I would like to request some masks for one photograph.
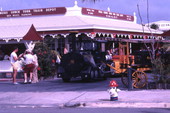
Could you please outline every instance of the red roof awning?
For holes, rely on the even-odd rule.
[[[42,38],[37,32],[34,26],[32,25],[29,30],[23,38],[23,40],[28,40],[33,41],[42,40]]]
[[[162,36],[170,36],[170,30],[167,31],[162,34]]]

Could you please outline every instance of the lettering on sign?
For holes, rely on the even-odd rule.
[[[130,21],[134,21],[134,17],[130,15],[126,15],[118,13],[117,13],[106,11],[99,10],[87,8],[82,8],[82,14],[87,15],[95,16],[99,17],[103,17],[108,18],[121,20]]]
[[[0,18],[3,18],[8,17],[6,18],[13,17],[17,17],[32,16],[44,15],[57,14],[65,14],[66,12],[66,8],[64,7],[54,7],[52,8],[46,8],[32,9],[17,10],[7,11],[0,11]]]

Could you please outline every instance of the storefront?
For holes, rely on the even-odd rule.
[[[9,27],[5,26],[1,26],[0,29],[0,77],[4,76],[8,76],[11,77],[12,68],[9,59],[10,54],[13,50],[13,47],[16,46],[19,48],[19,52],[16,54],[20,54],[23,53],[26,49],[31,48],[34,46],[33,40],[34,41],[38,41],[42,40],[42,39],[36,31],[33,25],[29,26],[11,26]]]
[[[0,48],[4,55],[10,55],[11,51],[12,53],[12,49],[15,45],[16,47],[17,45],[20,50],[20,51],[18,52],[23,53],[27,47],[28,49],[33,40],[34,41],[42,40],[42,39],[39,35],[35,29],[33,25],[31,25],[29,26],[1,26],[0,29]]]
[[[116,48],[119,46],[119,42],[128,42],[128,46],[130,49],[129,53],[133,52],[133,48],[139,47],[138,43],[147,43],[152,40],[158,41],[163,40],[162,33],[161,31],[156,31],[144,26],[137,24],[137,18],[135,13],[132,15],[128,15],[106,11],[99,10],[87,8],[78,7],[77,3],[76,1],[74,7],[56,7],[48,8],[28,9],[20,10],[4,11],[0,11],[0,42],[1,48],[5,53],[9,55],[9,49],[11,45],[7,46],[6,44],[21,44],[22,48],[21,52],[29,45],[30,40],[40,40],[42,36],[46,41],[50,40],[49,47],[54,50],[60,49],[61,54],[64,54],[64,49],[65,47],[69,52],[80,46],[75,43],[77,41],[83,41],[90,40],[102,42],[100,48],[102,52],[111,47]],[[29,41],[24,41],[28,39]]]
[[[159,40],[163,38],[161,36],[162,32],[148,29],[147,27],[143,26],[140,25],[136,23],[137,19],[136,15],[126,15],[118,13],[87,8],[82,8],[77,6],[77,2],[75,2],[75,6],[73,7],[56,7],[50,8],[28,9],[21,10],[5,11],[1,11],[0,14],[0,18],[1,18],[0,22],[0,26],[9,28],[13,26],[17,26],[21,27],[26,25],[29,26],[34,25],[36,29],[36,30],[42,38],[48,37],[55,38],[54,43],[55,41],[55,43],[51,45],[51,48],[56,50],[59,46],[63,49],[67,44],[68,50],[70,46],[67,36],[68,38],[72,32],[76,33],[76,36],[81,36],[79,35],[84,34],[88,37],[93,38],[91,39],[98,38],[99,41],[99,39],[108,38],[108,40],[126,39],[130,40],[141,39],[145,40],[148,39],[154,39]]]

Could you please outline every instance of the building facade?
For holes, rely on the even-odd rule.
[[[169,29],[170,31],[170,21],[157,21],[155,22],[149,23],[149,27],[150,26],[153,24],[154,24],[158,25],[158,29],[164,32],[168,31]],[[145,25],[148,26],[148,24]]]
[[[0,31],[4,31],[0,33],[0,44],[20,43],[24,41],[24,36],[16,36],[21,32],[26,34],[26,29],[22,26],[29,26],[33,25],[36,31],[39,35],[45,39],[49,39],[50,38],[54,40],[49,45],[52,49],[57,50],[59,47],[62,51],[65,47],[69,50],[73,49],[71,38],[73,33],[75,37],[81,37],[81,36],[85,37],[85,40],[89,38],[93,40],[99,40],[120,41],[129,42],[131,47],[131,43],[136,43],[144,41],[148,42],[150,40],[161,40],[164,38],[161,36],[162,32],[148,29],[148,27],[137,24],[137,18],[135,14],[131,15],[127,15],[113,12],[94,9],[87,8],[83,8],[78,6],[76,1],[74,7],[55,7],[49,8],[27,9],[22,10],[4,11],[0,11]],[[15,28],[21,28],[17,30],[18,34],[14,33],[13,32]],[[32,36],[32,40],[34,40],[34,36]],[[102,48],[103,52],[105,49]],[[114,48],[114,42],[113,45]]]

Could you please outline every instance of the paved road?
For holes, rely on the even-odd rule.
[[[137,90],[129,91],[121,84],[120,78],[109,78],[106,80],[97,80],[92,82],[84,83],[79,79],[72,80],[70,83],[63,83],[61,79],[60,79],[41,81],[39,83],[33,84],[24,84],[14,85],[10,82],[0,82],[0,106],[3,107],[58,107],[68,107],[72,106],[87,107],[129,107],[152,108],[170,108],[170,90],[151,90],[141,89]],[[119,87],[122,91],[119,94],[119,99],[117,102],[113,102],[109,100],[110,97],[107,91],[109,87],[109,82],[113,79],[117,81],[119,85]]]
[[[115,80],[118,82],[119,86],[119,88],[123,89],[127,89],[122,84],[120,78],[109,78],[106,80],[98,79],[94,81],[90,82],[82,82],[79,78],[75,79],[68,83],[64,83],[60,78],[58,79],[52,80],[48,80],[42,81],[36,84],[24,84],[23,85],[21,81],[20,83],[22,84],[19,85],[14,85],[10,82],[0,82],[0,93],[1,91],[4,92],[18,91],[21,92],[43,92],[48,90],[48,92],[65,91],[106,91],[109,87],[109,82],[114,79]]]
[[[11,109],[7,108],[2,108],[1,110],[0,108],[0,113],[169,113],[170,111],[170,109],[158,109],[152,108],[148,109],[144,108],[143,109],[139,108],[9,108]]]

